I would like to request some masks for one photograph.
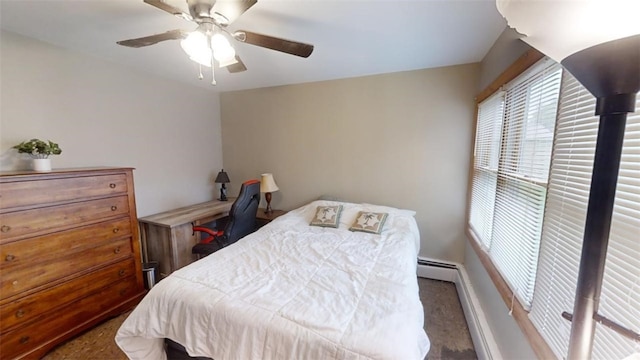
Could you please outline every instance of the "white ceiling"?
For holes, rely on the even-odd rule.
[[[176,40],[136,49],[117,45],[116,41],[161,33],[173,29],[194,30],[195,24],[175,17],[139,0],[0,0],[0,28],[44,41],[55,45],[129,66],[175,80],[217,91],[228,91],[369,75],[468,63],[480,61],[507,24],[497,11],[494,0],[421,0],[405,1],[383,0],[261,0],[228,27],[231,31],[241,29],[316,45],[313,54],[306,59],[238,42],[232,44],[249,70],[231,75],[224,69],[216,71],[217,87],[210,86],[210,74],[206,68],[205,80],[198,80],[198,66],[188,58]],[[170,4],[188,11],[184,0],[165,0]]]

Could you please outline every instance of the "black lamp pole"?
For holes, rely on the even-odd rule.
[[[582,249],[573,313],[568,359],[584,360],[589,359],[591,354],[596,324],[594,318],[598,310],[604,271],[612,216],[627,115],[635,110],[636,95],[640,88],[640,34],[630,37],[600,44],[573,54],[562,61],[562,65],[597,98],[596,113],[600,118]]]

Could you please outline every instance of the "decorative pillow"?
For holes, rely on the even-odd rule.
[[[314,226],[327,227],[337,228],[339,224],[340,217],[343,209],[343,205],[337,205],[333,206],[317,206],[315,215],[310,224],[310,225]]]
[[[389,213],[378,213],[374,212],[360,211],[356,217],[355,221],[349,230],[354,231],[368,232],[369,233],[380,234]]]

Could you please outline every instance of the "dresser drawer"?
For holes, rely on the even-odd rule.
[[[112,238],[131,236],[131,225],[129,217],[125,217],[69,230],[61,232],[23,240],[0,244],[0,270],[7,271],[14,267],[31,265],[57,258],[62,258],[72,256],[98,244],[103,243]]]
[[[0,215],[0,241],[4,242],[23,237],[45,234],[85,224],[97,222],[101,220],[125,215],[129,213],[128,196],[121,196],[75,203],[7,213]]]
[[[131,258],[98,270],[81,277],[76,278],[59,286],[48,289],[39,293],[28,296],[12,302],[0,307],[0,321],[3,333],[21,324],[24,324],[37,317],[59,307],[98,290],[112,283],[114,283],[135,274],[135,261]]]
[[[78,200],[91,197],[115,195],[121,193],[125,193],[128,191],[126,174],[113,174],[115,175],[91,176],[63,178],[14,182],[7,182],[0,185],[0,197],[3,209],[57,202],[64,202]]]
[[[68,331],[92,320],[135,296],[140,291],[137,287],[135,277],[127,277],[117,283],[59,309],[51,312],[34,322],[7,332],[3,334],[0,344],[0,352],[3,358],[9,359],[24,355],[36,349],[65,335]]]
[[[81,255],[75,254],[65,257],[60,257],[48,262],[29,264],[25,266],[17,267],[13,268],[11,272],[7,272],[3,271],[0,281],[0,299],[5,299],[28,290],[42,286],[80,272],[108,263],[123,259],[131,256],[132,252],[131,238],[121,238],[84,251]]]

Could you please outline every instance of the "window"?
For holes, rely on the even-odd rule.
[[[505,86],[503,91],[499,91],[479,105],[470,212],[470,225],[476,236],[484,246],[495,265],[525,308],[530,306],[533,295],[540,237],[546,192],[546,188],[562,67],[548,59],[543,59]]]
[[[504,280],[527,312],[521,311],[522,316],[514,316],[527,331],[527,336],[538,337],[531,342],[539,356],[565,358],[568,350],[571,323],[562,317],[562,311],[572,313],[576,287],[599,120],[595,114],[595,98],[567,72],[547,59],[538,62],[478,105],[477,129],[469,207],[469,231],[481,246],[473,245],[491,274],[498,272],[502,278],[492,277],[501,294],[505,297]],[[599,310],[599,314],[636,333],[640,333],[640,95],[636,102],[636,113],[628,115]],[[598,323],[596,329],[592,358],[597,359],[624,358],[640,350],[640,344]]]
[[[478,118],[474,159],[474,169],[472,185],[472,194],[470,212],[470,223],[478,238],[487,249],[490,245],[496,189],[498,166],[502,128],[502,117],[504,105],[504,92],[500,91],[478,106]]]
[[[599,123],[599,118],[594,115],[595,98],[566,71],[563,77],[555,140],[542,237],[536,287],[530,318],[558,357],[564,357],[568,349],[571,323],[559,316],[564,310],[572,314],[576,288],[592,170]],[[640,120],[640,112],[628,116],[608,249],[599,313],[611,320],[636,332],[640,332]],[[638,345],[601,324],[597,324],[592,357],[596,359],[625,358],[638,349]],[[640,97],[635,108],[640,111]]]

